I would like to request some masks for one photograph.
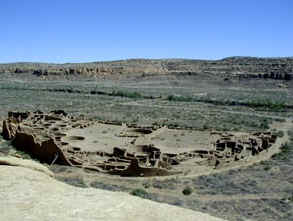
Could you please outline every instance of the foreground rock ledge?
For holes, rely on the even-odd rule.
[[[91,220],[112,220],[138,221],[152,220],[169,221],[174,220],[178,221],[182,220],[205,221],[221,221],[222,219],[216,218],[209,215],[182,208],[150,201],[132,196],[126,193],[120,193],[90,188],[80,188],[71,186],[56,180],[44,173],[27,168],[16,166],[12,166],[0,165],[0,216],[1,220],[17,221],[24,220],[37,221],[41,220],[45,221],[58,220],[66,221],[73,220],[80,220],[84,221]]]

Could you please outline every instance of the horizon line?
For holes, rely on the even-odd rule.
[[[117,62],[125,61],[138,60],[182,60],[201,61],[219,61],[227,59],[238,58],[243,58],[262,59],[293,59],[293,56],[278,56],[274,57],[254,56],[227,56],[229,57],[215,58],[216,59],[209,58],[211,59],[203,58],[171,58],[173,57],[167,58],[146,58],[140,57],[134,58],[136,57],[131,58],[119,59],[114,60],[116,59],[110,60],[112,59],[106,60],[98,60],[79,62],[53,62],[33,61],[25,61],[5,62],[0,62],[0,65],[15,64],[30,64],[28,63],[37,64],[53,64],[57,65],[72,64],[77,64],[96,63],[101,63],[106,62],[104,63]]]

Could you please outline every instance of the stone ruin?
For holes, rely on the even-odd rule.
[[[111,151],[100,149],[97,143],[97,149],[91,150],[85,150],[81,147],[77,147],[66,141],[71,140],[81,141],[87,138],[82,136],[68,136],[68,133],[75,128],[83,129],[91,127],[97,123],[104,125],[117,123],[87,120],[82,117],[77,117],[71,116],[61,110],[44,113],[40,111],[32,112],[9,112],[7,119],[3,121],[3,126],[2,135],[4,139],[11,140],[12,145],[16,148],[31,155],[33,157],[50,165],[55,164],[84,168],[102,173],[124,176],[132,176],[136,177],[141,176],[164,176],[183,173],[179,166],[190,160],[196,166],[204,166],[216,169],[222,166],[229,166],[230,163],[252,157],[259,154],[263,151],[268,150],[276,141],[277,137],[270,132],[245,134],[237,135],[230,133],[211,132],[210,136],[213,138],[209,147],[182,152],[164,152],[158,147],[152,144],[139,145],[135,144],[136,138],[145,134],[153,134],[158,128],[150,127],[139,127],[136,125],[128,125],[127,128],[129,129],[127,133],[121,133],[115,136],[134,138],[130,143],[135,149],[116,147],[107,148]]]

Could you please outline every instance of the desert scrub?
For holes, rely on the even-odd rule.
[[[168,96],[167,96],[166,100],[170,101],[181,102],[198,102],[207,103],[215,105],[232,106],[246,106],[251,108],[255,108],[258,110],[263,110],[263,109],[272,111],[276,112],[280,112],[283,111],[288,108],[293,108],[293,106],[291,105],[287,105],[285,102],[281,101],[275,101],[268,99],[258,99],[245,101],[241,101],[225,99],[217,99],[205,97],[194,97],[188,96],[174,95],[170,95]]]
[[[63,177],[59,176],[61,177],[57,177],[58,180],[66,183],[70,185],[83,188],[87,188],[88,187],[84,181],[83,178],[78,176],[74,177]]]
[[[137,188],[139,189],[135,189],[130,192],[131,195],[136,196],[147,199],[148,197],[149,199],[149,195],[148,192],[143,189]]]
[[[277,160],[281,160],[281,161],[290,159],[293,156],[289,156],[292,155],[293,151],[292,152],[293,148],[293,130],[289,130],[288,133],[289,138],[289,142],[281,145],[280,149],[282,150],[278,153],[273,155],[272,158],[273,159]],[[284,135],[284,131],[282,134]]]
[[[193,191],[191,187],[187,187],[183,189],[182,193],[185,195],[191,195]]]
[[[168,101],[172,101],[185,102],[190,102],[195,101],[194,98],[190,97],[188,97],[177,95],[169,95],[167,98]]]
[[[282,137],[284,136],[284,131],[276,131],[278,132],[273,132],[273,135],[277,135],[276,136],[281,138]]]
[[[272,162],[270,161],[261,161],[259,164],[263,166],[263,170],[267,171],[271,169],[272,167]]]
[[[268,119],[263,119],[259,126],[260,129],[268,130],[270,128],[269,125]]]
[[[109,95],[112,96],[116,96],[130,98],[140,98],[144,97],[139,93],[137,92],[121,91],[122,90],[115,91],[115,90]]]
[[[148,182],[146,182],[142,184],[145,189],[152,187],[150,186],[152,185]]]
[[[39,160],[35,158],[31,155],[25,152],[18,150],[17,149],[13,155],[18,156],[20,156],[22,159],[33,160],[37,162],[41,162]]]
[[[17,150],[14,154],[15,155],[17,155],[24,159],[32,159],[30,155],[22,151]]]
[[[290,156],[289,155],[292,150],[293,142],[292,144],[292,140],[288,145],[288,143],[282,144],[280,148],[281,150],[282,151],[278,153],[273,155],[272,158],[276,160],[285,160],[289,159]]]
[[[176,179],[167,179],[163,181],[158,180],[154,180],[152,183],[152,187],[158,189],[162,189],[175,190],[176,188],[176,183],[177,183]]]

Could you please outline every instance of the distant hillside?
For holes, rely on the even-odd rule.
[[[257,77],[289,80],[293,78],[293,57],[275,58],[238,57],[230,57],[219,60],[202,60],[180,59],[134,59],[114,61],[104,62],[78,63],[55,64],[45,63],[18,63],[0,64],[0,73],[31,73],[38,76],[59,75],[73,75],[96,76],[118,75],[135,74],[142,74],[144,75],[151,74],[215,74],[230,77]]]

